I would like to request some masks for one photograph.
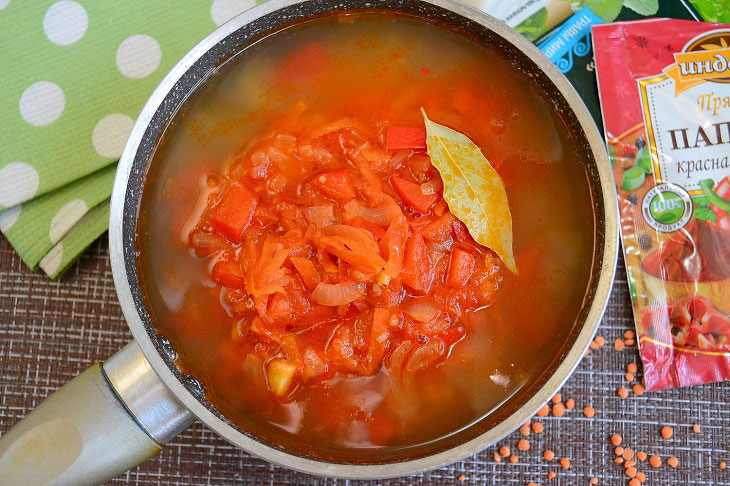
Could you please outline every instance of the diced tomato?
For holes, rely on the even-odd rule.
[[[407,285],[413,290],[421,294],[425,294],[429,292],[432,279],[431,270],[431,266],[424,239],[420,231],[415,230],[406,245],[403,270],[401,276],[403,283]]]
[[[267,314],[273,319],[278,320],[286,320],[292,315],[292,309],[285,295],[278,293],[273,295],[269,302]]]
[[[449,287],[456,288],[460,288],[464,286],[471,277],[476,262],[473,254],[459,248],[453,248],[451,256],[446,283]]]
[[[352,226],[364,229],[370,232],[376,240],[380,240],[385,234],[385,230],[381,227],[364,219],[364,218],[358,216],[349,221],[349,224]]]
[[[219,284],[228,288],[245,288],[245,277],[240,265],[237,261],[220,260],[215,265],[212,271],[213,279]]]
[[[424,154],[414,154],[406,160],[406,164],[413,174],[415,176],[426,172],[432,167],[431,160],[429,156]]]
[[[299,79],[310,77],[323,71],[327,64],[327,57],[323,47],[319,42],[311,42],[303,47],[295,54],[280,68],[276,72],[277,81],[293,81]]]
[[[311,185],[324,194],[324,195],[336,200],[347,200],[355,197],[354,189],[350,181],[349,172],[348,168],[344,168],[322,173],[316,176],[311,181]]]
[[[392,151],[399,150],[415,150],[424,151],[426,148],[426,132],[425,127],[391,126],[386,129],[385,140],[385,148]]]
[[[431,208],[438,200],[440,196],[437,194],[423,194],[421,187],[418,184],[408,181],[397,176],[393,176],[389,179],[394,190],[407,206],[423,214],[427,214]]]
[[[240,241],[244,232],[249,224],[257,204],[257,197],[242,185],[237,183],[232,183],[226,190],[218,204],[214,207],[210,222],[219,231],[230,240],[236,242]]]

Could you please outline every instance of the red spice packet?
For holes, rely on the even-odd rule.
[[[647,390],[653,390],[730,380],[730,194],[730,26],[671,19],[653,19],[593,26],[593,44],[605,131],[617,186],[624,254]]]

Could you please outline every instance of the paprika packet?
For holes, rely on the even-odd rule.
[[[730,379],[730,165],[730,26],[671,19],[647,20],[598,25],[592,28],[596,68],[604,127],[618,192],[622,241],[641,358],[648,391]]]

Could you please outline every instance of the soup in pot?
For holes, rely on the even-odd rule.
[[[251,44],[203,80],[162,135],[147,176],[137,229],[138,269],[153,323],[175,345],[178,368],[201,381],[208,401],[226,417],[255,437],[292,452],[336,461],[374,462],[442,447],[448,437],[513,405],[555,365],[570,342],[591,278],[595,240],[593,204],[587,173],[569,128],[547,95],[498,50],[455,30],[416,17],[376,11],[326,16],[288,26]],[[496,249],[480,244],[444,197],[444,180],[429,152],[421,107],[433,121],[466,135],[490,162],[507,195],[516,270],[510,269]]]

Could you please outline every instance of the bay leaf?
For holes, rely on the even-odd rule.
[[[431,161],[442,177],[444,186],[443,196],[453,214],[465,224],[474,240],[489,248],[497,254],[508,269],[514,273],[518,273],[512,249],[513,238],[512,223],[505,186],[501,178],[481,151],[468,137],[456,131],[432,121],[427,116],[425,110],[421,108],[427,133],[426,144]]]

